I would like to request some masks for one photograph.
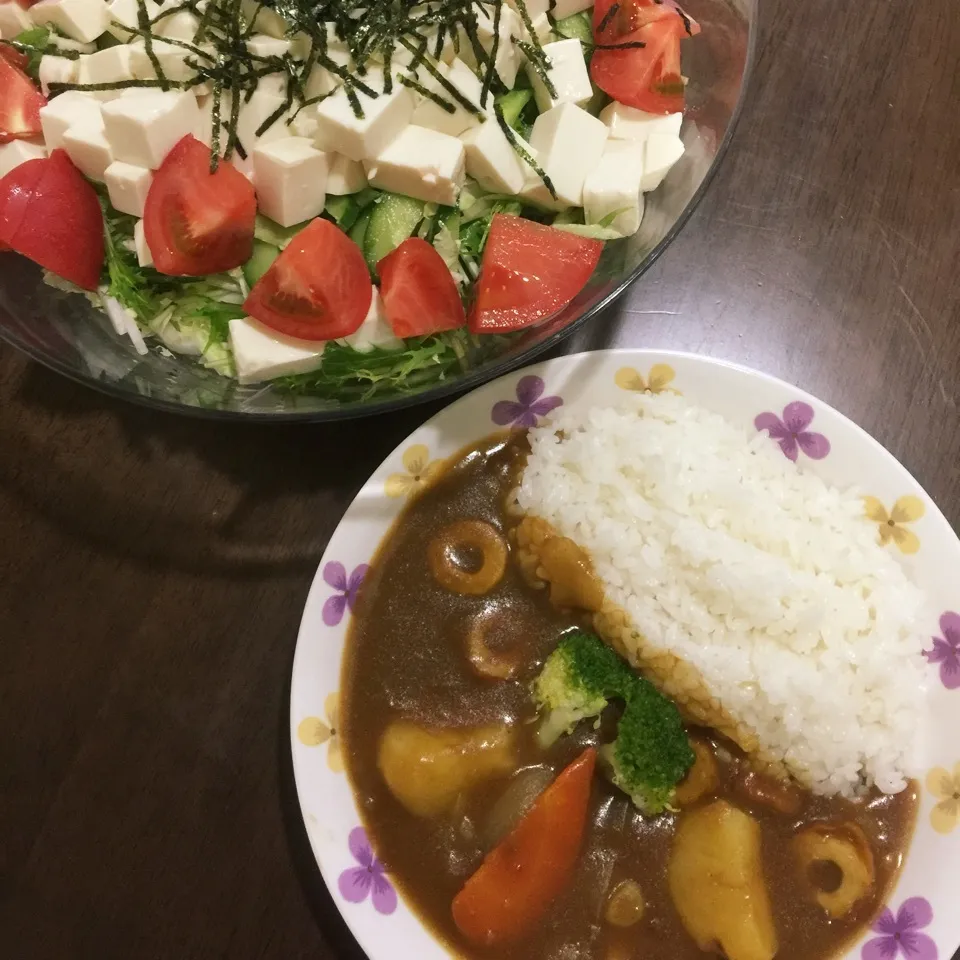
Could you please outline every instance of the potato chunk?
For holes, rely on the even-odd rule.
[[[378,756],[378,766],[392,793],[413,814],[423,817],[434,817],[449,812],[463,792],[484,779],[512,772],[516,765],[513,734],[505,725],[492,725],[474,728],[428,729],[406,721],[398,721],[388,727],[381,738]]]
[[[772,960],[778,949],[769,898],[762,870],[759,824],[750,816],[725,801],[719,800],[681,816],[674,839],[668,866],[668,882],[674,904],[686,929],[702,950],[721,949],[728,960]]]

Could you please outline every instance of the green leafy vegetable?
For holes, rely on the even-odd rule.
[[[594,44],[591,16],[586,12],[579,12],[556,22],[553,29],[559,35],[568,39],[578,39],[587,49],[583,52],[588,55]]]

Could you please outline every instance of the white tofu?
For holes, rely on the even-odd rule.
[[[190,50],[159,38],[152,41],[152,49],[166,78],[178,82],[192,80],[196,75],[196,70],[186,61],[207,62],[205,58]],[[141,38],[136,38],[128,45],[131,52],[131,68],[136,79],[153,79],[157,77],[157,72]],[[197,48],[208,53],[210,49],[208,45],[200,44]]]
[[[254,17],[253,26],[257,32],[280,39],[286,36],[288,26],[285,20],[273,10],[262,5],[259,0],[241,0],[240,10],[245,20],[249,22]]]
[[[451,65],[441,64],[437,71],[476,109],[472,111],[465,109],[441,83],[433,76],[424,86],[437,94],[454,107],[453,112],[448,111],[431,99],[424,97],[415,108],[411,120],[412,124],[452,136],[458,136],[468,129],[481,124],[481,118],[477,113],[481,108],[482,83],[470,68],[461,60],[455,59]],[[488,92],[487,108],[492,107],[493,95]]]
[[[550,10],[551,0],[525,0],[524,5],[531,20],[536,20],[537,17],[544,15]],[[516,0],[507,0],[509,7],[519,15],[519,8]]]
[[[286,336],[252,318],[232,319],[229,324],[229,334],[238,380],[242,384],[256,383],[282,376],[309,372],[319,367],[326,341],[309,341]]]
[[[585,223],[596,224],[613,214],[617,215],[606,225],[626,236],[636,233],[640,226],[644,204],[641,187],[644,171],[645,144],[627,140],[608,140],[599,163],[588,175],[583,187],[583,200]]]
[[[319,64],[314,64],[308,76],[304,86],[305,98],[310,99],[321,97],[333,92],[343,81],[338,75]]]
[[[146,240],[143,219],[137,221],[134,227],[134,244],[139,266],[144,267],[149,267],[153,265],[153,257]]]
[[[555,96],[551,95],[540,74],[532,64],[527,63],[526,70],[532,86],[537,105],[542,113],[561,103],[584,103],[592,97],[593,92],[580,41],[576,39],[566,39],[546,44],[542,48],[549,64],[547,75],[555,87]]]
[[[66,91],[51,99],[48,104],[40,109],[39,113],[42,132],[47,149],[51,151],[63,145],[63,137],[73,123],[95,125],[101,122],[101,104],[93,94],[80,91]]]
[[[356,116],[344,89],[341,88],[317,105],[317,145],[321,150],[338,152],[354,160],[363,160],[375,157],[409,124],[415,104],[408,89],[397,83],[389,94],[381,92],[377,97],[371,98],[358,91],[357,95],[363,111],[363,117]]]
[[[536,159],[553,183],[558,199],[553,198],[541,183],[524,193],[532,200],[551,208],[582,205],[583,184],[602,156],[608,133],[606,125],[575,104],[563,103],[541,114],[534,124],[529,142],[536,154]]]
[[[683,116],[681,112],[663,115],[652,114],[614,101],[606,106],[599,114],[600,119],[608,126],[610,139],[645,141],[653,133],[679,136]]]
[[[512,88],[523,61],[523,55],[513,42],[514,35],[522,38],[525,34],[522,21],[512,8],[504,6],[501,12],[499,38],[494,65],[498,75],[508,88]],[[480,45],[490,55],[493,47],[493,16],[485,15],[478,6],[477,11],[477,32]],[[477,68],[477,60],[471,42],[461,26],[458,31],[459,57],[472,68]]]
[[[554,0],[553,8],[551,12],[554,19],[558,21],[590,9],[595,4],[590,0]]]
[[[326,154],[317,149],[309,139],[297,137],[290,137],[257,146],[252,155],[255,185],[260,212],[285,227],[316,217],[323,211],[328,167]]]
[[[81,56],[77,62],[77,82],[81,84],[97,84],[133,80],[133,72],[131,64],[132,56],[131,46],[125,45],[116,45],[90,55]],[[119,90],[90,91],[98,100],[107,101],[118,98],[124,91]]]
[[[148,90],[121,97],[103,105],[103,115],[106,135],[114,151],[115,158],[135,165],[157,170],[171,149],[187,134],[193,134],[199,125],[200,113],[195,95],[188,91],[174,91]]]
[[[446,205],[456,204],[465,174],[465,147],[459,139],[411,124],[373,160],[364,161],[364,168],[370,184],[381,189],[406,195],[423,201]]]
[[[139,27],[138,11],[139,7],[137,0],[113,0],[108,5],[109,22],[105,30],[121,42],[125,43],[129,41],[133,35],[130,30]],[[145,7],[148,17],[152,20],[159,11],[159,5],[152,0],[145,0]]]
[[[0,145],[0,178],[5,176],[21,164],[29,160],[40,159],[46,156],[46,150],[42,142],[17,139]]]
[[[258,57],[282,57],[291,51],[291,43],[289,39],[271,37],[265,34],[259,34],[251,37],[247,40],[246,45],[248,52]]]
[[[367,187],[368,181],[361,162],[355,161],[340,154],[328,153],[328,174],[326,188],[326,192],[331,195],[347,195],[356,193]]]
[[[684,152],[684,145],[678,136],[671,134],[653,133],[645,140],[644,173],[641,186],[644,192],[651,192],[657,188],[673,166],[682,156]]]
[[[394,350],[403,348],[403,340],[395,335],[387,320],[382,299],[378,290],[374,288],[368,313],[361,327],[354,333],[336,342],[351,347],[356,351],[365,353],[377,348],[384,350]]]
[[[72,39],[86,43],[92,42],[105,32],[110,21],[110,16],[107,5],[103,0],[42,0],[30,9],[30,16],[35,24],[54,26]]]
[[[290,134],[299,137],[305,137],[314,141],[317,129],[316,113],[315,108],[310,107],[306,107],[295,111],[292,121],[288,127]]]
[[[27,30],[33,26],[33,21],[29,13],[25,10],[14,0],[0,0],[0,36],[10,39]]]
[[[49,93],[49,88],[51,83],[76,83],[78,65],[77,61],[58,56],[44,55],[39,62],[38,75],[42,92],[46,97]]]
[[[289,114],[283,114],[274,121],[263,132],[257,133],[263,125],[285,102],[285,94],[277,87],[266,84],[257,87],[249,101],[242,104],[239,112],[237,124],[237,136],[247,156],[251,156],[253,151],[258,145],[289,137],[290,130],[286,123]],[[273,77],[268,77],[264,80],[270,81]]]
[[[104,179],[112,206],[120,212],[142,218],[144,214],[144,207],[152,180],[153,174],[148,168],[134,165],[121,161],[114,161],[105,170]]]
[[[88,178],[100,182],[104,181],[105,172],[114,159],[110,144],[105,136],[103,119],[73,123],[62,138],[62,146],[76,167]]]
[[[200,22],[199,18],[189,11],[182,9],[164,16],[161,9],[161,18],[154,24],[153,31],[157,36],[190,42],[194,41]],[[173,3],[171,10],[177,5]]]
[[[466,131],[460,138],[464,145],[466,172],[487,190],[496,193],[518,194],[523,188],[528,167],[520,158],[495,119],[491,119]]]
[[[202,97],[198,102],[200,115],[200,119],[193,135],[208,147],[212,147],[213,119],[213,97]],[[231,96],[228,92],[223,94],[220,111],[220,128],[219,151],[221,158],[225,153],[229,137],[227,128],[232,104]],[[249,179],[253,179],[252,146],[257,145],[254,137],[254,142],[250,149],[241,143],[245,155],[241,156],[239,150],[235,149],[231,155],[229,162]],[[240,125],[238,121],[238,133]]]
[[[543,14],[532,20],[533,31],[535,36],[540,43],[542,45],[562,39],[554,35],[552,26],[548,14]],[[521,30],[514,36],[529,42],[529,34],[525,27],[521,23]]]

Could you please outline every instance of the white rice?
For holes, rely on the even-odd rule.
[[[878,545],[876,525],[865,520],[862,499],[853,491],[841,491],[787,460],[767,435],[748,432],[676,395],[630,397],[623,409],[597,408],[582,412],[560,411],[550,424],[529,431],[532,451],[516,495],[519,509],[541,518],[588,550],[610,601],[624,609],[650,646],[671,652],[693,666],[727,713],[756,734],[761,753],[782,762],[791,773],[818,793],[853,795],[872,783],[888,794],[904,789],[923,715],[922,641],[914,626],[923,598],[889,551]]]

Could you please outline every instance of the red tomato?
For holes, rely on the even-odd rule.
[[[19,70],[25,71],[29,63],[29,59],[26,54],[5,43],[0,43],[0,58],[5,59]]]
[[[590,71],[594,83],[619,102],[652,113],[669,113],[682,111],[684,104],[684,83],[680,66],[680,40],[700,32],[699,26],[674,3],[651,0],[598,0],[593,13],[594,34],[597,45],[591,58]],[[643,47],[611,49],[603,46],[643,42]]]
[[[31,160],[21,164],[0,180],[0,245],[4,244],[60,276],[89,291],[97,288],[104,261],[104,238],[102,213],[95,189],[76,168],[62,149],[57,149],[47,158]]]
[[[333,223],[317,218],[294,237],[252,289],[244,305],[244,311],[276,331],[301,339],[323,341],[349,336],[360,327],[369,311],[373,291],[367,266],[359,247]]]
[[[157,271],[170,275],[200,276],[229,270],[243,265],[252,255],[256,212],[256,199],[253,185],[229,162],[221,162],[215,174],[210,173],[210,149],[191,135],[187,135],[175,145],[154,175],[145,204],[144,217],[145,237]]]
[[[469,319],[470,329],[476,333],[504,332],[520,329],[556,312],[569,303],[585,286],[597,264],[603,248],[603,243],[507,214],[494,214],[484,251],[475,303]]]
[[[396,336],[402,338],[425,335],[458,328],[465,324],[464,308],[455,282],[443,259],[433,246],[421,238],[410,237],[377,263],[377,272],[381,279],[381,292],[388,321]]]
[[[46,99],[27,76],[6,56],[0,56],[0,143],[6,143],[12,140],[35,137],[41,133],[39,110],[47,103]]]
[[[489,854],[454,899],[452,909],[454,921],[465,937],[478,946],[488,947],[516,941],[534,930],[551,903],[570,882],[582,842],[588,808],[596,756],[595,748],[589,748],[569,765],[541,795],[513,831]]]

